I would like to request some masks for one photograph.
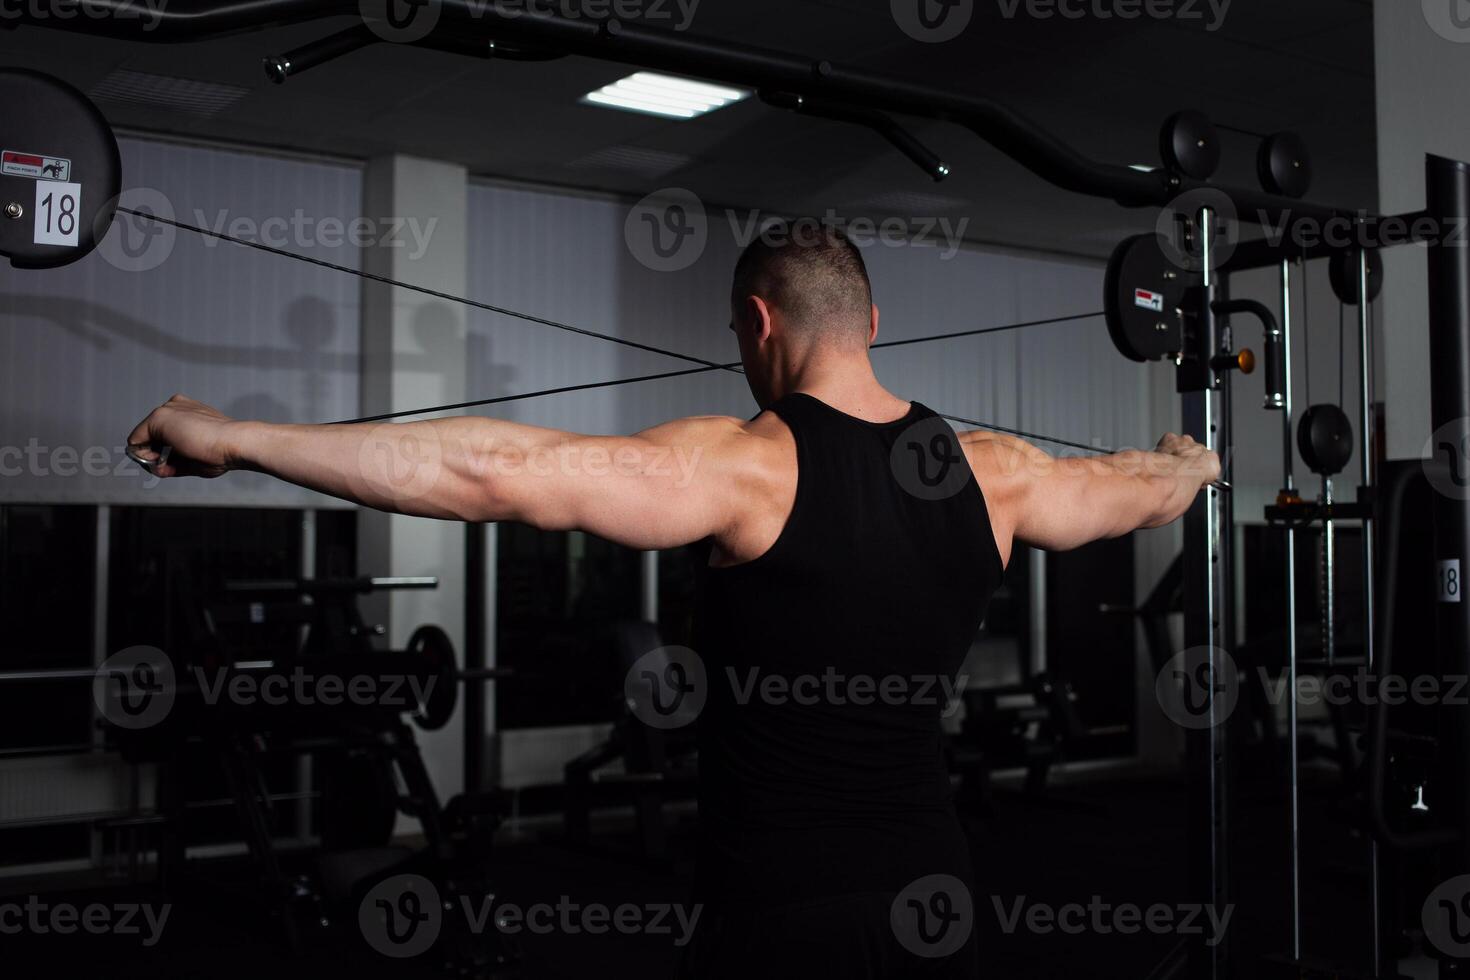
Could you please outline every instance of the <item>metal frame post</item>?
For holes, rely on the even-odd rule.
[[[1462,236],[1470,217],[1470,165],[1430,154],[1426,161],[1426,211],[1440,223],[1439,237],[1427,247],[1428,259],[1431,423],[1434,442],[1430,452],[1437,458],[1448,453],[1453,476],[1470,441],[1470,250]],[[1433,496],[1434,558],[1442,584],[1452,569],[1459,581],[1470,554],[1470,489],[1455,493],[1438,492]],[[1470,602],[1463,601],[1461,589],[1450,590],[1440,586],[1435,619],[1443,674],[1470,675]],[[1455,824],[1459,838],[1454,873],[1470,872],[1470,800],[1464,780],[1453,780]],[[1451,707],[1451,755],[1461,760],[1470,759],[1470,707]]]
[[[1219,695],[1228,665],[1223,645],[1231,591],[1228,582],[1229,515],[1219,489],[1210,485],[1194,503],[1184,518],[1184,600],[1186,649],[1207,650],[1210,669],[1206,697],[1209,725],[1188,733],[1186,749],[1189,775],[1188,810],[1195,835],[1190,844],[1187,862],[1191,899],[1219,910],[1228,908],[1228,785],[1226,720]],[[1183,427],[1186,433],[1228,460],[1228,421],[1219,412],[1220,388],[1229,381],[1210,365],[1221,336],[1212,306],[1220,281],[1213,267],[1216,217],[1207,207],[1199,212],[1195,225],[1199,242],[1198,255],[1203,269],[1200,301],[1194,310],[1196,363],[1186,375],[1200,380],[1182,383]],[[1217,944],[1194,943],[1189,952],[1189,976],[1219,980],[1229,976],[1229,936],[1222,936]]]

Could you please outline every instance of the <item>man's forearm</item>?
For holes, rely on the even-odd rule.
[[[1140,473],[1147,482],[1151,492],[1145,495],[1145,500],[1149,501],[1149,512],[1139,526],[1145,528],[1154,528],[1167,525],[1182,517],[1189,508],[1203,485],[1213,478],[1202,460],[1158,452],[1134,453],[1143,459],[1129,461],[1130,468]]]
[[[233,422],[227,438],[232,468],[263,472],[296,485],[384,511],[455,520],[486,520],[494,518],[493,489],[485,462],[494,453],[513,443],[510,431],[525,428],[475,416],[399,424],[318,425],[292,425],[251,422]]]

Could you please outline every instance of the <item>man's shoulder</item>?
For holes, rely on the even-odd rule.
[[[985,430],[973,430],[959,433],[961,447],[973,469],[980,478],[1012,475],[1043,452],[1020,438],[1003,433]]]

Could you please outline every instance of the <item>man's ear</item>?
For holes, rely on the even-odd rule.
[[[763,343],[769,340],[772,332],[772,312],[766,303],[761,297],[752,295],[746,301],[746,314],[753,333],[753,339],[758,342]]]
[[[870,346],[875,342],[879,331],[879,320],[880,318],[879,309],[874,305],[871,310],[871,318],[869,338],[868,342]]]

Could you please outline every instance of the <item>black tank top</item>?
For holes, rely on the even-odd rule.
[[[874,891],[896,892],[924,874],[949,873],[970,881],[968,850],[953,808],[940,731],[941,714],[1003,570],[984,499],[952,429],[937,414],[915,402],[904,419],[869,424],[798,392],[770,407],[794,433],[799,478],[792,511],[779,538],[763,556],[739,566],[703,569],[695,647],[705,667],[710,694],[699,722],[700,898],[708,902],[757,900],[768,904]]]

